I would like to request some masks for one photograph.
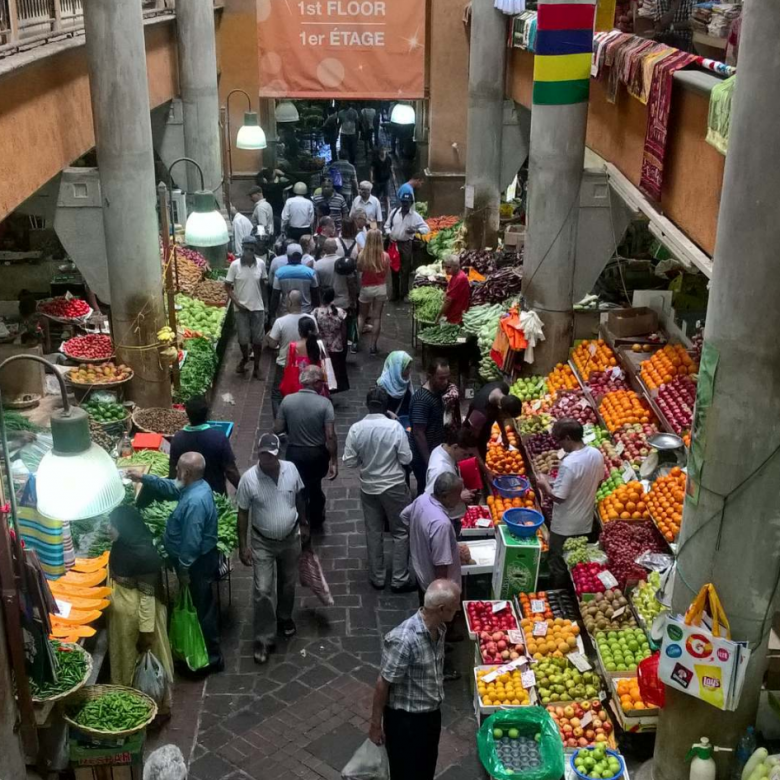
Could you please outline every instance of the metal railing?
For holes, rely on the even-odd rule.
[[[22,48],[26,49],[35,45],[39,45],[57,37],[70,35],[83,31],[83,3],[88,0],[0,0],[0,57],[6,56]],[[145,15],[152,15],[171,10],[175,8],[175,0],[140,0]],[[133,0],[119,0],[123,2],[130,2]]]

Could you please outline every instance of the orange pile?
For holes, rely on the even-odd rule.
[[[634,391],[626,390],[618,390],[605,395],[601,403],[599,411],[609,431],[614,432],[626,424],[647,423],[653,421],[654,417],[646,402]]]
[[[537,622],[543,620],[554,620],[554,615],[551,609],[547,598],[546,591],[535,593],[520,593],[518,596],[523,617],[533,622]],[[531,602],[533,600],[543,601],[546,609],[543,613],[532,613]]]
[[[535,502],[535,495],[533,491],[529,489],[523,498],[506,498],[490,495],[487,499],[487,503],[492,515],[494,526],[500,525],[503,521],[503,514],[507,509],[516,508],[525,508],[536,509]]]
[[[526,475],[526,469],[523,458],[519,450],[510,451],[504,448],[503,444],[499,443],[489,443],[485,461],[488,469],[500,475]]]
[[[570,390],[579,388],[579,384],[571,368],[566,364],[559,363],[552,372],[548,375],[546,380],[549,394],[554,397],[559,390]]]
[[[546,657],[563,658],[569,653],[577,650],[577,641],[580,631],[578,624],[562,618],[546,619],[548,630],[546,637],[533,637],[533,626],[536,621],[529,619],[520,620],[525,634],[528,653],[536,660],[541,660]]]
[[[669,542],[674,541],[680,532],[686,484],[686,476],[679,467],[675,467],[666,475],[658,478],[653,484],[647,502],[651,515],[663,536]]]
[[[541,552],[544,553],[549,551],[549,544],[547,540],[543,536],[541,528],[538,528],[536,534],[541,546]]]
[[[640,482],[633,481],[623,485],[599,502],[598,510],[601,521],[605,524],[618,519],[632,520],[650,519],[647,503],[648,496],[644,492]]]
[[[655,390],[663,384],[672,381],[675,376],[683,376],[689,374],[694,374],[698,372],[698,366],[688,354],[684,346],[680,344],[672,345],[668,344],[661,349],[655,352],[651,358],[641,364],[641,377],[650,390]]]
[[[586,382],[589,378],[591,373],[595,371],[604,371],[617,365],[617,359],[611,348],[602,340],[584,340],[573,350],[571,357],[581,378]],[[593,345],[596,350],[591,354]]]
[[[642,699],[637,678],[625,678],[616,681],[617,692],[623,711],[650,709],[655,708],[651,705],[645,704]]]

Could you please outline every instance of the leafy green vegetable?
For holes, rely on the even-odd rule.
[[[409,294],[409,301],[415,305],[415,315],[418,320],[425,322],[433,322],[436,318],[441,310],[445,296],[445,292],[441,288],[428,286],[414,288]]]
[[[38,433],[46,430],[34,424],[28,419],[16,411],[3,409],[2,413],[5,426],[8,433],[24,431],[29,431],[34,433]]]
[[[213,347],[208,339],[200,338],[184,340],[184,347],[187,351],[187,357],[180,375],[180,387],[174,399],[178,402],[185,402],[193,397],[205,394],[212,385],[218,366],[219,360]]]

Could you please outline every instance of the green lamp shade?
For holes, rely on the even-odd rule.
[[[228,243],[229,239],[227,224],[220,212],[215,207],[215,202],[212,193],[205,191],[200,191],[195,193],[193,197],[194,205],[193,211],[188,216],[185,227],[185,243],[191,246],[202,247],[220,246]]]
[[[245,112],[243,126],[238,130],[236,141],[236,148],[244,150],[261,150],[267,148],[267,143],[265,133],[259,125],[257,113],[253,112]]]

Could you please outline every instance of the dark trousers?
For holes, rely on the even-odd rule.
[[[215,664],[221,659],[220,641],[218,625],[218,610],[217,601],[214,595],[212,584],[217,578],[219,563],[219,551],[216,548],[196,559],[190,568],[190,591],[193,603],[197,612],[199,621],[203,634],[210,663]]]
[[[412,713],[387,707],[384,711],[384,733],[389,762],[391,780],[433,780],[436,768],[441,728],[441,714],[439,710],[422,713]]]
[[[276,419],[279,407],[283,399],[280,389],[280,385],[283,377],[285,367],[274,362],[275,368],[273,378],[273,383],[271,397],[273,418]]]
[[[304,495],[307,507],[307,515],[310,525],[314,528],[321,527],[324,522],[325,497],[321,485],[321,480],[327,475],[329,464],[329,455],[325,446],[319,447],[311,447],[292,445],[287,445],[286,458],[295,465],[299,472],[304,485]]]
[[[327,138],[326,141],[329,144],[331,153],[331,161],[334,162],[338,160],[337,141],[337,137],[334,135]]]
[[[417,491],[416,496],[418,497],[424,493],[426,482],[427,464],[416,458],[412,462],[412,471],[415,477],[417,485]]]
[[[397,301],[401,301],[408,295],[410,278],[412,267],[412,240],[408,241],[398,241],[397,244],[400,256],[400,270],[392,272],[392,300]]]
[[[550,531],[549,548],[548,558],[550,570],[550,576],[553,589],[563,589],[569,587],[571,582],[567,565],[563,557],[563,548],[566,541],[570,536],[560,534]],[[587,536],[592,533],[592,529],[585,534],[575,534],[571,536]]]
[[[341,134],[341,148],[347,151],[349,162],[353,165],[355,164],[357,151],[357,144],[358,138],[357,133],[349,135]]]
[[[298,228],[290,226],[286,227],[286,234],[288,238],[296,242],[300,241],[303,235],[310,234],[312,233],[311,226],[307,226],[302,228]]]

